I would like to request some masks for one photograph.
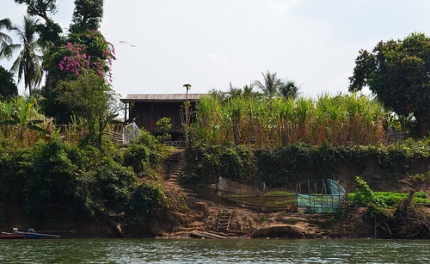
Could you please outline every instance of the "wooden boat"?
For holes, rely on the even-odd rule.
[[[0,237],[0,239],[39,239],[42,237],[48,237],[59,238],[61,237],[56,235],[52,235],[46,234],[36,233],[34,229],[30,228],[27,232],[20,231],[19,232],[17,228],[13,228],[13,233],[5,232],[1,232]]]
[[[4,232],[3,231],[0,235],[0,239],[25,239],[25,235],[20,234],[16,234]]]

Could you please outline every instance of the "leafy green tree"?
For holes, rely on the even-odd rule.
[[[18,90],[16,85],[13,79],[13,74],[5,69],[1,66],[0,67],[0,98],[8,98],[13,97],[18,95]]]
[[[73,33],[84,32],[88,30],[96,30],[100,27],[100,23],[103,16],[103,0],[75,0],[75,9],[73,14],[72,23],[70,27],[69,31]]]
[[[271,97],[275,96],[279,88],[283,86],[283,84],[281,80],[277,78],[277,73],[270,73],[269,70],[266,74],[262,73],[262,75],[264,79],[264,83],[261,82],[257,80],[254,83],[254,85],[261,89],[267,96]]]
[[[413,33],[402,40],[396,40],[382,41],[378,43],[372,52],[361,50],[356,60],[356,64],[353,74],[350,78],[350,91],[360,91],[363,87],[367,86],[387,108],[402,116],[408,116],[412,113],[415,118],[419,135],[423,137],[428,135],[430,127],[430,39],[422,33]]]
[[[32,93],[32,89],[36,86],[40,84],[42,79],[43,73],[41,66],[41,48],[38,44],[36,37],[36,27],[37,21],[25,15],[24,20],[24,26],[23,30],[14,25],[13,30],[16,31],[19,37],[22,44],[20,44],[15,48],[21,48],[21,51],[16,59],[13,64],[11,70],[17,73],[18,79],[18,84],[24,77],[25,86],[26,90],[28,88],[30,96]]]
[[[100,148],[103,132],[108,124],[119,123],[115,120],[117,108],[115,108],[117,97],[113,90],[111,88],[99,74],[92,70],[85,70],[80,74],[76,80],[70,81],[64,81],[59,84],[56,89],[57,95],[56,99],[68,107],[71,112],[84,118],[87,122],[89,133],[87,137],[87,142]]]
[[[21,4],[26,4],[27,6],[27,13],[31,16],[38,16],[42,17],[46,22],[51,21],[51,19],[48,15],[49,13],[53,14],[57,12],[56,0],[15,0],[16,3]]]

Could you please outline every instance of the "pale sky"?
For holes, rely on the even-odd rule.
[[[380,40],[402,39],[414,32],[422,32],[430,37],[430,1],[424,0],[219,0],[105,0],[101,31],[109,42],[115,45],[117,59],[113,64],[113,88],[124,97],[128,94],[143,93],[185,93],[184,83],[192,84],[190,93],[205,93],[212,89],[228,91],[230,83],[240,88],[257,80],[263,81],[261,73],[276,72],[279,79],[294,81],[300,86],[301,96],[314,97],[327,93],[334,95],[339,92],[346,93],[358,53],[360,49],[372,50]],[[0,0],[0,18],[10,18],[14,24],[22,25],[26,6],[17,4],[12,0]],[[52,18],[64,28],[69,28],[74,6],[74,0],[58,0],[58,13]],[[11,62],[0,60],[0,65],[9,69]],[[20,95],[25,91],[20,83]]]

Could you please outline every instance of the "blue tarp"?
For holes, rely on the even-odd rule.
[[[326,179],[325,182],[326,182],[327,190],[328,194],[339,195],[345,195],[345,190],[339,183],[339,181],[332,180],[330,179]]]

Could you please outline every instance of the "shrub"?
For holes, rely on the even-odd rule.
[[[160,143],[155,137],[151,135],[148,131],[142,130],[142,133],[140,137],[124,151],[124,166],[131,166],[136,174],[141,175],[148,175],[157,178],[157,172],[161,169],[161,165],[164,159],[169,153],[169,148],[165,145]]]
[[[74,197],[74,186],[73,181],[79,167],[75,164],[74,160],[78,155],[77,150],[66,145],[58,139],[50,142],[40,141],[34,146],[28,156],[24,156],[25,162],[25,169],[21,171],[21,175],[25,182],[23,184],[24,196],[29,217],[35,220],[42,221],[46,220],[53,204],[66,207],[73,203]]]
[[[150,218],[158,216],[166,212],[168,206],[166,197],[161,186],[156,185],[150,182],[143,182],[136,188],[131,198],[127,212],[128,215],[132,217],[143,217],[148,220]]]
[[[101,163],[99,167],[95,176],[97,181],[97,187],[99,191],[102,195],[105,206],[113,208],[121,207],[123,204],[128,202],[132,195],[136,186],[137,182],[135,175],[132,171],[118,163],[108,158],[104,158]]]
[[[143,145],[139,144],[133,144],[126,149],[124,153],[124,165],[127,166],[131,166],[136,174],[140,174],[144,172],[145,172],[145,166],[148,166],[149,160],[149,151],[147,147]]]
[[[377,199],[367,183],[361,177],[357,176],[356,176],[355,180],[356,178],[357,187],[355,191],[355,195],[351,197],[351,200],[361,205],[367,206],[368,205],[372,203],[377,204],[382,204],[382,202],[378,199]]]
[[[158,140],[163,143],[171,139],[171,135],[167,132],[171,129],[172,126],[171,122],[171,118],[165,117],[163,117],[156,122],[155,131]]]

